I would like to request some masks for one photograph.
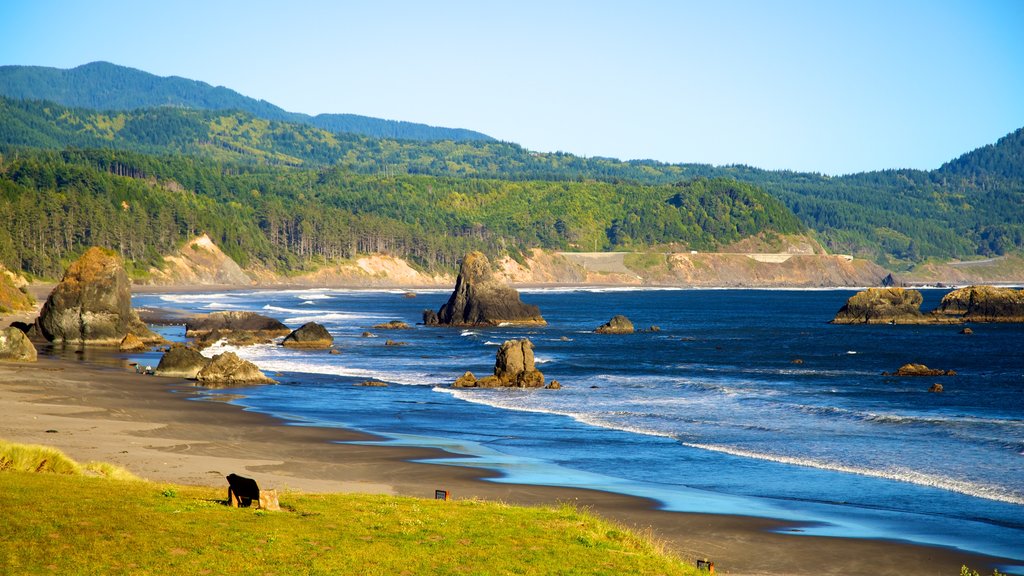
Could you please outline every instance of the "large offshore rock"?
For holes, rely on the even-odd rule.
[[[37,351],[25,332],[15,327],[8,327],[0,330],[0,361],[8,361],[33,362],[37,360]]]
[[[633,323],[624,315],[615,315],[607,322],[595,329],[595,333],[606,334],[632,334],[635,330]]]
[[[160,376],[190,379],[196,379],[199,372],[210,363],[211,359],[204,356],[197,350],[185,346],[175,345],[163,354],[155,371],[155,375]]]
[[[120,257],[113,252],[94,246],[68,267],[62,280],[54,289],[43,306],[37,322],[39,333],[49,341],[63,343],[118,345],[128,333],[134,334],[144,341],[155,342],[163,340],[145,326],[132,308],[130,283]]]
[[[838,312],[832,322],[834,324],[919,324],[929,323],[932,319],[919,311],[923,298],[919,291],[893,287],[891,288],[870,288],[862,291],[849,298],[847,302]]]
[[[224,333],[236,331],[242,331],[258,333],[267,337],[286,336],[292,331],[278,320],[254,312],[242,311],[227,311],[225,312],[216,312],[190,318],[186,323],[186,336],[191,338],[204,336],[216,330]]]
[[[505,341],[497,351],[493,375],[478,380],[471,372],[467,372],[456,380],[452,387],[470,387],[489,388],[504,387],[539,388],[544,386],[544,376],[535,366],[535,361],[532,342],[527,339]]]
[[[286,347],[313,349],[330,348],[333,344],[333,338],[323,325],[314,322],[310,322],[305,324],[291,333],[282,341],[282,345]]]
[[[428,324],[463,326],[500,325],[504,324],[527,325],[542,325],[547,324],[536,305],[523,304],[517,291],[493,276],[490,263],[482,252],[471,252],[463,258],[454,289],[447,303],[440,308],[435,317],[431,314],[424,314],[424,322]]]
[[[201,384],[213,387],[221,387],[240,386],[260,384],[276,384],[274,380],[264,375],[255,364],[240,358],[233,352],[225,352],[214,356],[208,365],[198,372],[195,379]]]
[[[952,316],[971,322],[1008,322],[1019,323],[1024,322],[1024,290],[986,286],[970,286],[952,291],[944,296],[940,304],[933,313],[937,317]]]

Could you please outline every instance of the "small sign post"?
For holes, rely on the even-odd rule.
[[[446,490],[435,490],[435,499],[442,500],[448,500],[449,498],[449,492]]]

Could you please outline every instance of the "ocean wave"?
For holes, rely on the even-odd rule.
[[[303,315],[285,318],[284,323],[289,325],[296,324],[304,324],[308,322],[316,322],[320,323],[362,320],[378,320],[388,318],[388,316],[367,314],[360,314],[341,312],[316,312],[307,310],[305,311],[294,311],[303,313]]]
[[[194,294],[164,294],[159,296],[160,301],[182,304],[186,304],[223,301],[236,298],[240,294],[216,293],[198,293]]]
[[[1003,487],[968,481],[896,467],[884,469],[874,469],[802,457],[765,453],[727,446],[687,442],[681,442],[684,446],[742,457],[775,462],[789,465],[813,468],[885,479],[946,490],[970,496],[1024,506],[1024,495],[1007,489]]]

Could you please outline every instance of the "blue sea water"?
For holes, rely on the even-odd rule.
[[[467,457],[439,461],[500,471],[499,481],[592,488],[654,498],[669,510],[753,515],[798,521],[806,534],[897,539],[1024,560],[1024,325],[974,324],[974,335],[961,335],[959,326],[836,326],[826,323],[854,291],[538,289],[522,291],[524,301],[539,305],[549,326],[525,328],[373,330],[371,326],[391,319],[417,323],[424,308],[438,309],[449,291],[421,291],[412,299],[399,291],[311,290],[136,295],[135,305],[195,311],[252,310],[280,319],[293,328],[313,320],[330,329],[342,354],[295,350],[272,345],[230,348],[277,378],[281,385],[246,388],[237,404],[299,424],[346,427],[377,433],[393,444],[439,447]],[[562,390],[464,390],[448,386],[466,370],[488,375],[501,341],[525,336],[533,341],[539,369],[565,386]],[[660,330],[622,336],[595,335],[592,330],[618,312],[629,316],[638,328],[657,326]],[[880,375],[910,361],[958,371],[954,377],[894,378]],[[353,386],[371,377],[393,384],[383,389]],[[944,292],[927,289],[923,309],[933,308]],[[941,395],[926,391],[935,381],[945,385]],[[389,338],[407,345],[384,346]],[[361,337],[367,329],[380,337]]]

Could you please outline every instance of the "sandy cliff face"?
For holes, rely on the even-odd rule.
[[[187,285],[191,286],[218,285],[247,286],[253,283],[252,279],[205,234],[189,242],[176,253],[164,257],[165,266],[161,269],[151,268],[148,284],[163,285]]]

